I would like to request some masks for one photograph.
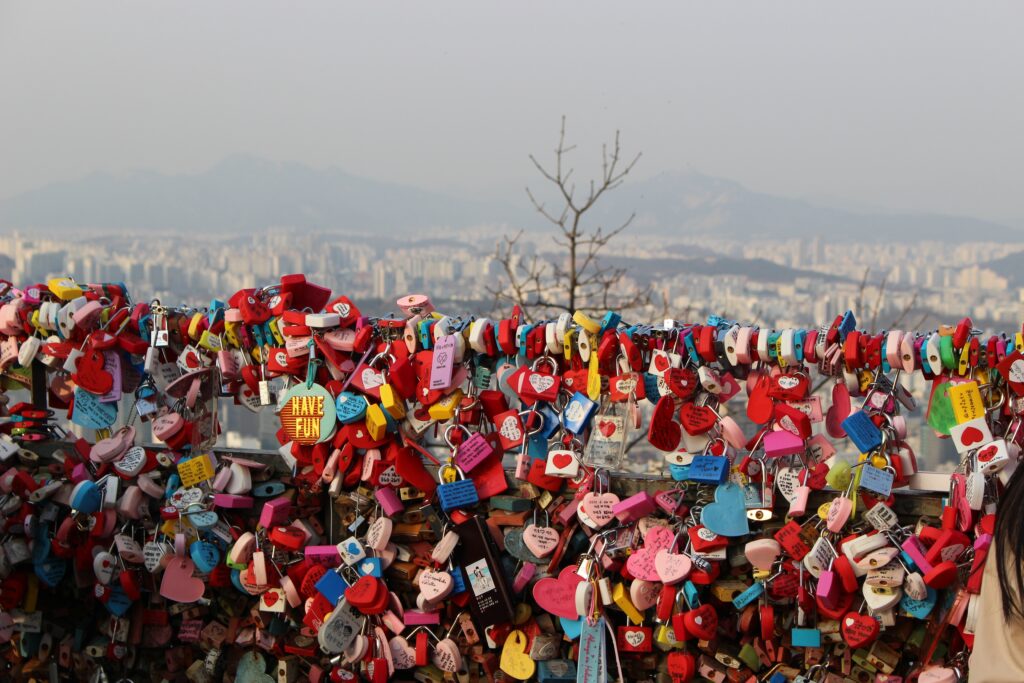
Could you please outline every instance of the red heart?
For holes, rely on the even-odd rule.
[[[718,616],[713,606],[709,604],[704,604],[693,610],[688,611],[684,615],[684,621],[687,631],[702,640],[709,640],[713,638],[717,632],[718,620]]]
[[[679,445],[682,430],[679,424],[673,420],[674,408],[674,402],[671,396],[663,396],[659,400],[653,412],[649,423],[648,434],[648,440],[654,447],[667,452],[674,451]]]
[[[602,420],[598,422],[598,428],[600,432],[605,438],[609,438],[615,433],[616,429],[616,424],[609,420]]]
[[[369,606],[376,602],[383,585],[378,579],[372,576],[363,576],[345,591],[345,597],[347,602],[353,606],[361,609]]]
[[[990,444],[992,445],[987,446],[979,451],[977,456],[979,461],[986,462],[992,458],[998,451],[998,447],[994,444]]]
[[[842,618],[841,631],[844,639],[850,647],[856,649],[867,646],[874,642],[878,635],[880,629],[879,624],[875,619],[867,615],[851,612]]]
[[[102,352],[92,348],[79,358],[73,378],[77,385],[92,394],[101,395],[107,394],[113,387],[113,376],[104,370],[104,356]]]
[[[668,671],[674,680],[685,681],[692,679],[696,672],[696,664],[693,655],[685,652],[673,652],[668,655],[667,661]]]
[[[263,600],[268,607],[272,607],[277,601],[280,595],[275,591],[269,591],[263,594]]]
[[[675,368],[670,368],[665,372],[664,377],[665,382],[668,387],[675,395],[681,399],[688,399],[695,393],[698,383],[698,379],[695,373],[689,369]]]
[[[666,354],[658,354],[654,356],[654,364],[656,369],[660,372],[665,372],[670,366],[670,360]]]
[[[193,369],[199,368],[200,365],[197,353],[192,352],[186,353],[185,362],[186,366]]]
[[[573,459],[571,454],[564,452],[554,453],[552,457],[552,462],[557,469],[564,469],[572,463]]]
[[[691,435],[704,434],[715,426],[717,419],[717,415],[711,409],[706,406],[698,406],[692,403],[684,403],[680,410],[680,420],[684,429]]]
[[[968,446],[983,440],[984,436],[982,432],[978,428],[971,426],[963,430],[960,437],[963,445]]]

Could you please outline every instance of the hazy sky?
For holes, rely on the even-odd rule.
[[[522,185],[533,176],[525,154],[552,148],[561,114],[569,116],[571,138],[586,149],[620,127],[627,149],[644,151],[638,176],[688,167],[740,181],[755,190],[883,207],[967,214],[1024,224],[1021,181],[1024,41],[1020,40],[1024,2],[863,1],[661,2],[550,1],[292,2],[201,0],[167,2],[95,0],[68,3],[0,0],[0,197],[92,171],[142,167],[173,171],[198,171],[235,152],[344,168],[357,174],[435,189],[478,192],[521,199]]]

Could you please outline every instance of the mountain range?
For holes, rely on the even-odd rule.
[[[541,228],[545,225],[526,200],[510,202],[466,198],[365,178],[334,168],[319,169],[293,162],[276,162],[245,155],[234,155],[200,173],[170,174],[147,170],[118,173],[95,173],[73,180],[49,184],[0,202],[0,228],[107,231],[174,231],[186,234],[239,233],[284,225],[310,230],[385,231],[393,235],[415,235],[424,228],[464,228],[483,225]],[[1024,231],[976,218],[920,213],[857,212],[752,191],[735,182],[685,170],[628,182],[606,195],[595,208],[595,218],[609,225],[635,211],[638,216],[630,230],[645,234],[673,236],[712,235],[736,239],[804,239],[820,235],[831,241],[860,242],[938,240],[952,242],[1024,239]]]

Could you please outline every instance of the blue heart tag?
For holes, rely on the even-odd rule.
[[[745,495],[742,487],[732,482],[717,486],[715,492],[715,502],[707,505],[702,509],[701,524],[711,531],[721,536],[732,537],[742,536],[749,533],[749,526],[746,514]]]
[[[900,601],[900,608],[915,618],[921,620],[927,618],[935,606],[937,599],[937,593],[934,589],[929,587],[927,590],[926,598],[922,600],[916,600],[910,597],[905,592]]]
[[[98,396],[77,387],[74,393],[74,403],[71,421],[80,426],[90,429],[104,429],[112,425],[117,417],[117,403],[101,403]]]
[[[582,632],[583,620],[582,618],[575,620],[569,620],[563,617],[559,617],[561,625],[566,636],[571,640],[575,640],[579,638]]]
[[[123,616],[132,605],[132,601],[120,587],[113,587],[108,600],[105,604],[106,609],[113,615],[119,617]]]
[[[216,547],[209,543],[204,541],[197,541],[190,546],[189,551],[191,557],[196,567],[200,572],[205,574],[214,570],[219,562],[220,558],[220,553]]]
[[[355,422],[364,418],[367,407],[367,402],[363,397],[348,391],[339,393],[335,403],[337,420],[343,424],[349,424]]]
[[[52,588],[56,587],[62,580],[66,572],[66,562],[58,558],[52,557],[42,562],[34,563],[34,570],[36,574],[43,583]]]

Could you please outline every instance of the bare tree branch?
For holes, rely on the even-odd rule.
[[[546,166],[533,155],[528,157],[543,179],[555,187],[559,200],[557,208],[551,207],[527,187],[526,192],[531,205],[545,220],[557,229],[550,241],[564,250],[564,257],[534,254],[527,262],[520,258],[523,233],[505,237],[496,249],[494,257],[502,269],[499,285],[487,288],[497,303],[510,302],[546,309],[538,314],[555,310],[574,311],[578,309],[599,308],[625,310],[649,306],[651,302],[651,287],[626,286],[626,269],[603,265],[601,257],[606,246],[632,224],[636,216],[635,212],[615,228],[607,230],[601,224],[589,229],[584,218],[605,193],[619,186],[641,158],[639,153],[626,162],[622,155],[618,130],[611,145],[601,145],[601,175],[586,182],[586,197],[578,197],[573,169],[566,158],[577,147],[566,144],[566,121],[563,115],[552,166]]]

